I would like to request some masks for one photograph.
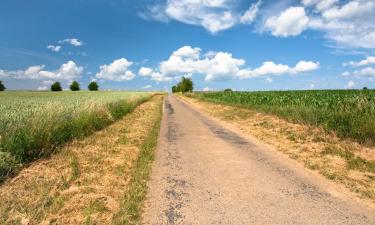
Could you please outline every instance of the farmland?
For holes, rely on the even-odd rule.
[[[150,93],[126,92],[81,92],[77,93],[71,92],[52,93],[48,92],[6,92],[0,94],[0,171],[0,180],[7,176],[17,168],[28,162],[50,154],[57,146],[67,141],[85,136],[108,125],[121,117],[152,96]]]
[[[211,102],[226,104],[254,109],[263,112],[273,114],[293,122],[301,123],[320,127],[329,132],[335,132],[339,137],[350,138],[362,143],[375,144],[375,91],[371,90],[318,90],[314,91],[279,91],[257,92],[202,92],[193,94],[194,97]]]

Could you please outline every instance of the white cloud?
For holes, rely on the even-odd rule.
[[[363,77],[375,77],[375,68],[371,67],[365,67],[367,68],[362,68],[364,69],[354,71],[353,74],[354,76]]]
[[[305,6],[312,7],[310,6],[315,6],[316,9],[320,11],[321,11],[325,10],[329,8],[333,5],[339,1],[337,0],[302,0],[302,4]]]
[[[50,85],[54,83],[54,81],[50,80],[46,80],[41,83],[44,85]]]
[[[279,15],[268,18],[264,25],[265,29],[271,31],[272,35],[277,36],[285,37],[290,36],[295,36],[301,34],[307,27],[310,19],[306,15],[304,7],[290,7],[284,11]]]
[[[348,71],[343,72],[341,75],[344,76],[349,76],[350,74],[350,72]]]
[[[366,1],[351,1],[341,7],[335,6],[323,12],[322,16],[326,19],[328,20],[341,19],[351,19],[360,17],[369,13],[374,13],[375,4],[374,2]]]
[[[64,44],[66,43],[77,47],[79,46],[82,46],[83,44],[83,42],[76,38],[71,38],[67,39],[61,40],[57,43]]]
[[[354,61],[347,62],[342,65],[346,66],[352,66],[356,67],[365,66],[371,64],[375,64],[375,58],[374,56],[370,56],[365,59],[358,62],[354,62]]]
[[[300,61],[292,68],[286,65],[278,64],[271,62],[265,62],[261,67],[254,69],[242,69],[246,62],[242,59],[233,57],[231,53],[210,51],[209,54],[201,54],[201,48],[193,48],[190,46],[184,46],[172,53],[168,60],[162,61],[157,69],[153,69],[146,67],[141,67],[138,73],[141,76],[148,77],[152,80],[161,81],[169,81],[174,79],[178,79],[182,76],[190,76],[193,74],[200,74],[204,75],[206,81],[222,80],[234,78],[238,78],[242,79],[265,75],[297,74],[304,72],[308,72],[319,68],[319,62],[305,61]]]
[[[266,82],[271,83],[273,82],[273,79],[269,77],[267,77],[266,80]]]
[[[239,70],[239,66],[244,65],[245,61],[242,59],[237,59],[232,57],[232,54],[224,52],[218,52],[210,57],[200,58],[201,49],[197,48],[193,48],[189,46],[185,46],[173,52],[169,59],[160,63],[160,72],[165,76],[180,76],[187,73],[193,73],[206,74],[206,81],[224,79],[229,77],[234,74]]]
[[[41,86],[36,89],[39,91],[44,91],[48,90],[48,87],[46,86]]]
[[[50,71],[44,70],[45,66],[46,65],[41,65],[31,66],[24,70],[20,70],[10,71],[0,70],[0,77],[5,77],[17,79],[43,79],[66,80],[70,80],[74,79],[78,77],[82,74],[83,68],[84,67],[79,66],[78,67],[74,61],[69,61],[66,63],[61,65],[59,69],[54,71]]]
[[[256,17],[259,10],[259,7],[261,3],[261,1],[259,1],[256,3],[251,5],[249,9],[240,17],[240,23],[245,24],[249,24],[253,22]]]
[[[145,89],[149,89],[152,88],[152,85],[146,85],[141,88]]]
[[[297,63],[294,67],[291,67],[287,65],[281,64],[276,64],[272,61],[268,61],[263,63],[263,65],[255,69],[243,69],[239,71],[238,70],[237,76],[241,79],[257,77],[267,75],[271,75],[296,74],[313,71],[319,68],[319,62],[305,61],[301,61]]]
[[[131,80],[136,76],[133,72],[129,70],[129,68],[133,63],[124,58],[119,59],[115,60],[110,64],[109,65],[105,64],[100,66],[100,71],[96,74],[96,78],[107,80],[118,81],[126,81]]]
[[[161,4],[148,7],[148,13],[138,13],[142,19],[154,19],[158,21],[167,22],[171,19],[187,24],[201,26],[210,32],[215,33],[230,28],[239,23],[249,24],[255,19],[260,3],[254,3],[242,16],[236,9],[238,5],[238,2],[234,0],[167,0],[165,4]]]
[[[375,2],[371,0],[353,0],[339,5],[339,1],[335,1],[332,5],[320,14],[314,16],[314,19],[310,20],[309,27],[312,29],[324,31],[326,32],[325,37],[336,43],[338,47],[372,48],[375,48]]]
[[[139,75],[144,77],[148,77],[152,80],[160,82],[167,81],[169,81],[173,79],[173,78],[162,75],[160,72],[156,72],[152,69],[147,67],[141,67],[138,73]]]
[[[346,86],[346,88],[348,88],[349,89],[354,87],[355,86],[355,82],[353,81],[349,81]]]
[[[47,48],[48,49],[52,50],[50,51],[59,52],[61,50],[61,46],[55,45],[48,45]]]

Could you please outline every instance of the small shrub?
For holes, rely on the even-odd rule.
[[[51,91],[62,91],[62,88],[60,82],[56,82],[52,84],[51,87]]]
[[[88,89],[91,91],[98,91],[99,87],[100,86],[96,83],[98,82],[93,81],[88,85]]]
[[[80,90],[80,86],[78,82],[77,81],[73,81],[70,86],[70,90],[73,91],[79,91]]]

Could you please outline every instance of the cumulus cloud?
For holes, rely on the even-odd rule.
[[[83,71],[83,67],[79,66],[78,67],[74,61],[69,61],[66,63],[62,64],[58,70],[52,71],[44,70],[45,65],[41,65],[31,66],[24,70],[14,70],[12,71],[0,70],[0,77],[4,77],[18,79],[33,79],[38,80],[42,79],[65,80],[71,80],[76,78],[80,76]]]
[[[234,0],[215,0],[211,1],[205,0],[167,0],[165,4],[160,5],[148,6],[148,12],[138,13],[141,18],[149,19],[151,18],[160,21],[166,22],[170,19],[176,20],[180,22],[192,25],[202,26],[211,33],[215,33],[230,28],[239,23],[249,24],[254,20],[257,14],[260,2],[255,3],[246,11],[241,15],[236,9],[238,2]]]
[[[78,46],[82,46],[83,44],[83,42],[76,38],[69,38],[67,39],[61,40],[57,43],[62,44],[68,44],[78,47]]]
[[[100,66],[100,71],[96,74],[96,78],[100,79],[116,81],[125,81],[132,80],[135,76],[135,75],[129,68],[133,63],[124,58],[119,59],[115,60],[110,64],[109,65],[105,64]]]
[[[138,74],[144,77],[148,77],[153,80],[160,81],[169,81],[184,76],[190,76],[193,74],[201,74],[205,76],[205,80],[208,81],[222,80],[234,78],[239,78],[241,79],[267,75],[295,74],[312,71],[319,68],[319,62],[305,61],[300,61],[293,67],[289,67],[288,65],[276,64],[270,61],[264,63],[261,67],[254,69],[244,69],[241,67],[245,66],[245,60],[240,58],[235,58],[231,53],[210,51],[209,53],[202,54],[200,48],[194,48],[190,46],[183,46],[172,53],[168,59],[160,63],[158,68],[156,69],[145,67],[140,68]]]
[[[288,8],[280,12],[273,12],[277,16],[272,16],[266,19],[261,30],[270,31],[273,36],[286,37],[299,35],[305,30],[310,29],[324,32],[324,37],[334,43],[335,47],[344,48],[375,48],[375,1],[371,0],[352,0],[348,1],[330,0],[301,0],[301,6],[296,5]]]
[[[294,67],[291,67],[287,65],[281,64],[277,64],[271,61],[268,61],[263,63],[263,65],[257,68],[253,69],[243,69],[239,71],[238,70],[237,76],[241,79],[257,77],[267,75],[271,75],[296,74],[313,71],[319,68],[319,62],[305,61],[301,61],[297,63]]]
[[[50,51],[59,52],[61,50],[61,46],[55,45],[48,45],[47,48],[48,49],[52,50]]]
[[[284,11],[279,15],[268,18],[264,25],[266,30],[270,30],[272,35],[277,36],[285,37],[290,36],[295,36],[301,34],[307,27],[310,19],[306,15],[304,7],[290,7]]]
[[[351,66],[356,67],[365,66],[371,64],[375,64],[375,58],[374,56],[370,56],[365,59],[358,62],[353,61],[347,62],[342,65],[347,66]]]

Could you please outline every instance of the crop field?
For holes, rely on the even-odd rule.
[[[150,93],[128,92],[62,92],[58,93],[44,92],[5,92],[0,94],[0,180],[7,176],[24,163],[29,162],[49,154],[59,145],[74,138],[85,136],[108,125],[121,117],[152,96]]]
[[[329,132],[335,132],[339,137],[350,138],[362,143],[371,144],[375,144],[375,90],[314,90],[312,91],[278,91],[256,92],[200,92],[191,95],[203,100],[219,103],[250,108],[267,113],[271,113],[290,121],[322,127]]]

